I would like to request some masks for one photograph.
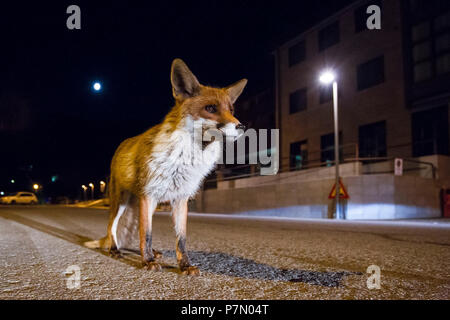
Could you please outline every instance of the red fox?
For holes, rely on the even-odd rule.
[[[247,80],[243,79],[225,88],[217,88],[201,85],[195,76],[181,59],[174,59],[171,68],[171,82],[175,105],[162,122],[139,135],[123,141],[114,154],[111,165],[111,173],[109,186],[110,208],[110,216],[106,236],[102,239],[85,243],[89,248],[105,248],[116,254],[120,248],[117,237],[118,221],[127,210],[139,211],[139,236],[140,250],[143,261],[150,270],[159,271],[162,267],[154,260],[160,253],[152,248],[152,217],[158,203],[170,201],[172,208],[172,218],[176,234],[176,256],[179,267],[183,274],[196,275],[200,273],[197,267],[191,265],[186,248],[186,228],[188,209],[188,201],[197,191],[204,178],[214,167],[221,154],[222,143],[216,139],[206,144],[202,139],[196,141],[193,137],[194,127],[202,126],[202,130],[219,130],[224,137],[237,139],[245,128],[234,116],[234,104],[246,85]],[[202,155],[199,161],[193,161],[194,156]]]

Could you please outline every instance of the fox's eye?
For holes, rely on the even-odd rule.
[[[215,113],[217,112],[217,108],[216,105],[207,105],[205,108],[206,111],[210,113]]]

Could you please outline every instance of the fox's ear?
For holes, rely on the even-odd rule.
[[[230,98],[232,103],[236,103],[235,102],[241,94],[247,83],[247,79],[243,79],[225,88]]]
[[[200,93],[200,84],[195,76],[181,59],[175,59],[172,64],[171,71],[171,80],[173,92],[173,96],[177,99],[181,98],[183,99],[195,96]]]

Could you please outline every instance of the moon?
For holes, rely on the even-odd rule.
[[[93,89],[96,91],[99,91],[101,88],[101,84],[99,82],[95,82],[93,85]]]

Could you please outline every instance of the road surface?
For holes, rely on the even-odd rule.
[[[120,258],[114,258],[101,251],[84,248],[82,242],[104,236],[108,219],[106,210],[76,208],[59,206],[0,206],[0,299],[450,299],[450,223],[398,222],[348,222],[277,219],[262,219],[237,217],[190,215],[188,225],[188,247],[192,261],[200,268],[202,275],[198,277],[181,275],[176,267],[174,248],[175,239],[169,215],[165,213],[156,213],[154,220],[154,248],[162,251],[164,256],[161,260],[163,272],[154,272],[144,269],[138,255],[129,250]],[[380,268],[380,289],[369,289],[367,268],[373,264]],[[80,271],[79,287],[73,280],[76,275],[67,267],[76,266]]]

